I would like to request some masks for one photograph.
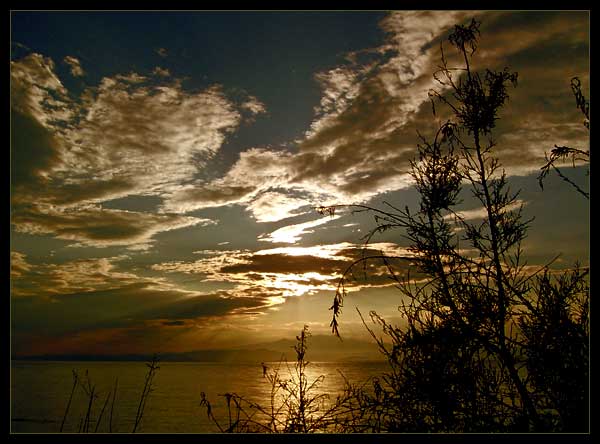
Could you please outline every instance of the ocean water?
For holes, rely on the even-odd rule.
[[[97,419],[105,401],[118,379],[117,395],[113,412],[113,431],[125,433],[131,432],[148,368],[144,362],[79,362],[13,361],[11,365],[11,433],[58,433],[73,385],[72,370],[76,370],[82,382],[86,371],[98,397],[94,402],[91,417]],[[141,425],[137,431],[143,433],[213,433],[219,430],[207,416],[205,407],[200,406],[201,392],[205,392],[211,403],[214,414],[224,425],[227,421],[226,399],[221,395],[232,391],[264,406],[269,406],[271,386],[264,377],[261,364],[240,363],[186,362],[159,362],[160,368],[154,377],[153,390],[149,396]],[[333,399],[341,392],[345,379],[357,385],[388,370],[386,362],[311,362],[306,370],[309,384],[319,376],[324,375],[323,381],[312,394],[327,394]],[[77,387],[64,427],[63,432],[77,432],[80,422],[86,411],[88,399],[82,389]],[[98,428],[99,433],[108,432],[109,402]],[[272,368],[279,366],[280,375],[285,378],[292,377],[284,363],[267,363]],[[96,424],[92,421],[90,429],[94,431]]]

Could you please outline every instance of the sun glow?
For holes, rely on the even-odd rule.
[[[325,245],[319,245],[308,247],[280,247],[271,249],[261,250],[254,253],[256,255],[266,255],[279,254],[291,256],[310,256],[327,259],[350,260],[350,257],[342,254],[343,250],[348,250],[354,248],[354,244],[347,242],[342,243]]]
[[[286,243],[293,244],[299,241],[304,234],[309,234],[315,231],[310,229],[327,223],[340,217],[341,216],[330,216],[332,217],[322,218],[307,222],[283,227],[278,229],[267,235],[268,234],[261,235],[257,240],[275,243]]]
[[[327,275],[314,272],[310,272],[301,274],[287,273],[271,273],[262,275],[262,279],[257,283],[263,287],[272,289],[281,292],[282,297],[296,297],[317,292],[322,290],[329,291],[335,291],[337,279],[340,277],[336,274]]]

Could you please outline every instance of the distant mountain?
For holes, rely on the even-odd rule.
[[[167,352],[159,354],[159,360],[167,362],[171,361],[188,362],[247,362],[254,363],[278,361],[284,359],[293,362],[296,358],[294,350],[295,339],[281,339],[276,341],[253,344],[241,349],[225,349],[197,350],[186,352],[171,353]],[[365,341],[350,339],[341,340],[337,337],[324,335],[316,335],[309,338],[306,359],[310,361],[376,361],[384,359],[377,349],[376,344]],[[64,354],[60,355],[41,355],[12,358],[19,360],[88,361],[149,361],[153,355],[146,354],[99,355],[94,354]]]

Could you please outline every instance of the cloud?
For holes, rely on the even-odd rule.
[[[234,284],[231,289],[205,293],[182,290],[168,278],[154,275],[140,276],[127,270],[128,256],[117,256],[72,260],[60,264],[28,263],[24,254],[12,252],[12,320],[15,326],[12,337],[14,353],[87,352],[104,350],[113,354],[131,352],[132,348],[147,353],[150,345],[165,350],[181,347],[183,351],[193,349],[195,344],[215,343],[201,333],[214,330],[216,325],[222,326],[269,313],[288,298],[314,294],[320,291],[334,292],[341,272],[350,261],[364,255],[387,253],[392,255],[406,252],[395,244],[374,244],[366,251],[360,245],[342,244],[268,249],[252,253],[246,250],[199,252],[205,257],[193,262],[171,262],[152,266],[154,272],[195,274],[201,281],[218,280]],[[374,263],[368,266],[369,280],[348,281],[348,291],[353,292],[361,288],[387,287],[392,284],[382,263]],[[399,267],[410,266],[408,261],[398,262]],[[171,334],[182,334],[178,339]]]
[[[260,101],[259,99],[254,96],[249,95],[246,100],[240,106],[240,108],[249,112],[253,115],[263,114],[267,112],[265,104]]]
[[[191,295],[175,290],[155,289],[139,284],[73,294],[53,295],[51,300],[36,298],[17,298],[12,301],[12,321],[19,327],[12,330],[12,354],[21,355],[43,353],[105,353],[113,355],[123,353],[148,353],[152,351],[163,351],[180,347],[186,351],[196,348],[199,344],[214,343],[211,339],[201,335],[201,331],[214,330],[215,325],[224,326],[250,311],[267,306],[269,302],[256,296],[232,298],[220,293],[201,295]],[[182,333],[184,337],[178,342],[174,336]]]
[[[237,296],[245,296],[252,294],[262,297],[269,297],[272,304],[282,303],[286,297],[294,297],[321,291],[335,291],[344,270],[354,261],[364,257],[387,255],[393,266],[397,266],[400,272],[410,266],[410,259],[413,254],[395,244],[389,243],[375,243],[366,247],[349,243],[318,245],[310,247],[281,247],[253,252],[246,250],[214,251],[197,252],[206,256],[193,262],[179,261],[167,262],[153,265],[152,270],[169,273],[181,273],[197,275],[202,281],[227,282],[236,285],[226,293]],[[352,291],[367,287],[392,285],[387,268],[381,259],[373,259],[366,263],[367,279],[349,281],[348,286]]]
[[[334,291],[339,271],[344,266],[344,260],[339,258],[323,258],[305,255],[267,254],[256,255],[246,251],[229,251],[190,262],[171,262],[153,265],[152,270],[173,273],[185,273],[197,275],[204,281],[225,282],[234,284],[233,288],[229,289],[225,293],[233,297],[255,297],[269,302],[266,306],[283,303],[285,297],[299,296],[321,290]]]
[[[66,56],[63,60],[66,64],[70,66],[70,71],[72,76],[77,77],[83,77],[85,74],[84,70],[82,69],[80,61],[76,58],[72,56]]]
[[[262,254],[260,255],[252,255],[247,263],[241,263],[222,266],[220,272],[225,274],[258,273],[263,273],[294,274],[298,275],[313,272],[315,273],[324,272],[330,276],[332,269],[335,273],[342,268],[345,260],[339,259],[324,258],[307,255],[294,255],[294,256],[278,254]]]
[[[487,217],[487,209],[482,207],[472,209],[460,211],[456,212],[456,215],[463,220],[467,221],[470,220],[482,219]],[[517,199],[511,204],[502,209],[501,214],[518,210],[518,209],[527,205],[527,202],[520,199]],[[445,219],[453,219],[455,215],[449,214],[445,216]]]
[[[321,86],[322,90],[322,97],[319,106],[314,110],[324,118],[313,122],[309,135],[319,131],[321,128],[326,127],[332,116],[336,116],[343,112],[357,96],[359,92],[361,74],[368,73],[373,67],[368,65],[362,70],[355,71],[351,67],[343,66],[337,67],[325,72],[316,73],[314,77]]]
[[[326,251],[332,248],[332,253],[337,248],[336,256],[351,261],[368,256],[379,256],[384,255],[390,258],[394,258],[410,260],[415,255],[410,250],[395,243],[389,242],[374,242],[367,244],[354,244],[346,242],[344,243],[321,246]]]
[[[549,151],[555,144],[582,147],[586,150],[589,143],[589,134],[582,124],[581,113],[577,110],[570,86],[571,77],[578,76],[583,82],[584,94],[589,84],[589,14],[585,12],[553,12],[530,11],[517,13],[503,12],[489,12],[482,16],[481,39],[475,58],[475,69],[492,68],[500,71],[506,67],[518,73],[518,87],[509,89],[510,99],[501,111],[495,131],[496,144],[494,152],[500,159],[508,174],[522,175],[535,173],[544,162],[544,153]]]
[[[226,325],[228,318],[240,316],[249,311],[265,309],[274,303],[269,294],[262,294],[254,289],[237,289],[234,295],[222,290],[205,294],[183,290],[162,277],[140,276],[126,270],[127,266],[120,263],[130,259],[123,255],[114,257],[79,259],[57,264],[40,263],[30,264],[22,253],[11,252],[11,321],[14,327],[11,336],[14,354],[65,352],[76,350],[80,353],[89,353],[100,350],[110,350],[111,354],[123,353],[131,347],[139,346],[145,354],[169,335],[162,328],[182,327],[196,332],[199,326]],[[179,345],[189,350],[190,341]],[[115,337],[119,337],[120,343],[112,342]]]
[[[183,214],[204,208],[243,204],[259,223],[272,223],[300,215],[312,205],[365,202],[385,192],[410,187],[410,161],[416,156],[417,130],[428,136],[444,117],[443,111],[433,118],[426,91],[437,86],[432,76],[439,63],[439,46],[454,24],[475,16],[482,19],[482,35],[474,67],[503,69],[505,65],[519,72],[519,83],[498,120],[495,150],[509,174],[528,174],[540,167],[545,152],[555,144],[589,148],[589,134],[583,127],[569,85],[571,76],[579,76],[589,97],[589,12],[509,12],[395,11],[379,23],[386,37],[380,46],[345,54],[345,62],[314,74],[315,85],[322,90],[313,118],[302,137],[283,146],[254,145],[243,151],[221,177],[206,168],[241,126],[268,112],[259,98],[246,93],[243,100],[229,98],[226,85],[190,90],[166,68],[109,75],[79,94],[64,87],[51,59],[35,52],[11,62],[11,216],[16,232],[47,235],[71,242],[71,246],[124,246],[131,252],[149,248],[160,232],[215,223]],[[11,306],[18,343],[43,349],[51,336],[56,350],[98,345],[112,351],[134,344],[146,352],[149,345],[192,344],[215,333],[218,324],[222,334],[242,315],[273,313],[287,300],[334,291],[346,266],[365,255],[384,253],[404,257],[393,262],[401,274],[411,267],[410,253],[396,244],[373,244],[367,249],[349,243],[303,247],[292,245],[311,232],[326,228],[330,218],[305,221],[289,221],[265,228],[260,240],[277,244],[262,250],[199,251],[192,261],[163,261],[149,266],[143,277],[132,272],[125,256],[97,257],[50,264],[16,251],[11,251]],[[348,283],[349,290],[391,287],[388,270],[381,261],[372,260],[367,266],[367,281],[357,269],[356,280]],[[161,204],[157,213],[104,208],[102,203],[125,196],[151,196]],[[173,282],[193,280],[195,288],[211,288],[207,293],[185,290]],[[64,59],[76,77],[82,65],[71,55]],[[481,209],[474,208],[461,212],[465,219],[481,217]],[[446,45],[449,64],[457,65],[457,58]],[[157,48],[158,56],[168,57],[167,48]]]
[[[142,319],[196,320],[200,318],[210,318],[268,306],[269,304],[267,298],[256,295],[250,295],[244,296],[239,294],[234,297],[225,292],[221,291],[212,294],[196,296],[180,299],[169,304],[163,306],[158,310],[148,310],[137,315]]]
[[[41,298],[60,295],[106,290],[111,288],[127,286],[141,282],[137,276],[130,273],[117,271],[114,264],[128,257],[123,256],[104,258],[79,259],[61,264],[49,264],[45,263],[33,265],[27,262],[23,253],[11,252],[11,268],[12,288],[11,295],[17,297],[30,296]]]
[[[322,218],[298,224],[286,226],[276,230],[269,234],[260,236],[257,240],[275,243],[286,243],[293,244],[299,241],[303,235],[314,232],[315,231],[310,229],[327,223],[340,217],[335,215],[327,218]]]
[[[192,178],[206,159],[215,154],[223,143],[227,134],[233,131],[240,122],[241,116],[224,96],[218,87],[191,94],[184,92],[177,83],[158,86],[132,85],[126,79],[104,78],[95,94],[88,94],[86,98],[86,117],[66,137],[72,148],[63,157],[63,167],[56,172],[59,177],[68,177],[72,182],[105,181],[117,178],[127,178],[134,186],[128,190],[130,194],[158,194],[177,187],[181,182]]]
[[[377,63],[370,62],[365,65],[348,65],[316,75],[324,89],[324,99],[315,120],[300,145],[292,183],[307,187],[312,183],[342,201],[361,202],[382,192],[408,187],[411,182],[407,175],[410,169],[410,160],[415,156],[416,132],[411,122],[427,100],[427,90],[434,84],[431,75],[434,64],[432,51],[424,49],[430,40],[443,32],[464,13],[446,13],[401,11],[389,15],[381,24],[389,39],[378,51],[382,56]]]
[[[11,251],[11,255],[10,259],[11,263],[11,270],[10,275],[11,279],[18,278],[22,276],[31,270],[31,265],[27,262],[25,254],[15,251]]]
[[[311,203],[304,199],[293,197],[285,193],[269,191],[261,194],[260,196],[248,204],[247,208],[254,216],[259,223],[277,221],[286,218],[304,214],[301,207],[305,207]]]
[[[11,183],[13,187],[12,194],[13,200],[22,198],[27,194],[39,195],[39,191],[46,189],[49,179],[49,171],[61,162],[61,141],[45,128],[44,124],[34,117],[13,109],[11,115]]]
[[[101,355],[137,354],[148,355],[154,351],[162,352],[187,352],[200,349],[210,348],[231,347],[232,343],[242,343],[255,342],[255,331],[246,325],[242,326],[240,322],[254,317],[250,308],[237,311],[237,305],[244,302],[242,299],[224,300],[217,295],[195,298],[177,303],[158,306],[155,310],[142,313],[138,311],[127,312],[131,317],[106,318],[94,323],[92,319],[85,317],[83,322],[78,322],[78,318],[68,318],[70,322],[61,324],[55,323],[60,308],[58,302],[51,305],[35,305],[30,301],[22,299],[18,301],[21,323],[30,326],[38,316],[42,315],[43,306],[47,309],[44,314],[49,318],[45,329],[18,330],[11,336],[13,356],[66,354]],[[116,293],[95,294],[98,303],[104,295],[112,303]],[[148,299],[159,298],[159,294],[142,291],[140,295]],[[63,307],[68,315],[73,315],[83,303],[78,306]],[[184,317],[171,319],[160,316],[161,309],[166,309],[168,314]],[[128,306],[134,299],[124,295]],[[104,307],[95,305],[99,310]],[[252,340],[247,336],[252,333]],[[211,310],[217,314],[209,314]]]
[[[272,148],[253,148],[241,153],[240,158],[223,177],[196,187],[212,191],[191,191],[179,196],[174,194],[166,206],[176,212],[234,203],[246,205],[258,221],[272,221],[289,217],[294,197],[299,194],[305,202],[338,203],[363,203],[382,193],[411,187],[410,162],[416,157],[417,131],[430,136],[444,117],[439,108],[437,118],[432,115],[427,91],[435,87],[448,94],[432,77],[440,62],[440,43],[446,39],[454,24],[464,22],[475,16],[482,21],[482,34],[474,65],[476,69],[491,68],[500,70],[507,66],[519,72],[520,87],[509,91],[511,99],[501,111],[495,136],[498,143],[494,150],[509,174],[530,174],[537,171],[543,162],[543,156],[555,143],[586,148],[589,136],[581,124],[569,86],[570,77],[578,74],[586,84],[589,68],[589,18],[585,13],[446,11],[395,11],[385,17],[380,24],[387,37],[381,46],[347,54],[346,63],[315,74],[315,79],[322,88],[322,98],[315,110],[315,118],[293,153]],[[447,43],[445,54],[451,67],[461,62]],[[276,192],[289,198],[271,194]]]
[[[165,262],[158,264],[154,264],[150,267],[156,271],[171,273],[183,273],[204,275],[207,279],[228,281],[228,277],[224,274],[220,273],[221,267],[247,263],[252,255],[249,250],[240,250],[212,251],[204,251],[194,252],[207,257],[192,262],[180,261]]]
[[[98,316],[115,317],[129,319],[132,312],[139,313],[139,319],[156,319],[160,318],[175,319],[202,316],[224,315],[234,308],[238,309],[247,305],[253,307],[264,305],[266,299],[257,294],[237,294],[246,301],[230,301],[234,297],[225,291],[206,293],[184,290],[163,277],[155,276],[141,276],[130,271],[124,271],[128,266],[119,264],[130,259],[128,255],[94,258],[78,259],[58,264],[52,263],[28,263],[24,254],[11,251],[12,289],[11,295],[15,298],[29,297],[40,303],[52,301],[71,307],[74,311],[78,307],[82,309],[87,304],[92,304],[87,308],[92,309],[94,305],[101,305],[107,312]],[[253,296],[256,301],[250,301]]]
[[[217,180],[211,183],[181,186],[178,190],[174,191],[162,207],[162,211],[168,211],[185,213],[204,208],[215,207],[233,204],[240,202],[244,202],[257,191],[257,186],[250,184],[246,186],[242,185],[235,185],[230,183],[226,180]]]
[[[56,238],[76,242],[80,246],[105,247],[119,245],[132,247],[151,244],[153,236],[158,233],[197,225],[206,226],[215,222],[206,219],[177,215],[157,214],[108,209],[95,205],[80,206],[68,209],[50,206],[37,206],[33,205],[13,212],[11,221],[14,225],[17,232],[32,234],[53,234]]]
[[[226,324],[228,317],[240,316],[250,311],[266,309],[274,303],[270,296],[275,293],[265,294],[250,288],[239,288],[232,294],[226,291],[206,293],[181,289],[170,281],[160,276],[141,276],[128,270],[130,258],[125,255],[72,260],[61,263],[30,263],[24,254],[14,251],[11,254],[11,312],[13,351],[18,354],[38,352],[68,351],[75,342],[80,346],[79,352],[88,352],[115,345],[110,338],[115,333],[123,342],[111,352],[118,353],[140,341],[149,346],[162,327],[178,327],[196,329],[203,325]]]
[[[67,101],[67,90],[54,72],[55,66],[53,60],[36,53],[32,53],[17,61],[11,61],[11,82],[10,86],[11,94],[11,109],[30,117],[43,126],[47,126],[56,120],[63,120],[72,116]]]
[[[348,242],[343,242],[345,243],[318,245],[307,247],[300,247],[296,246],[292,247],[279,247],[256,251],[254,254],[258,256],[265,255],[279,255],[277,254],[288,256],[310,256],[327,259],[337,260],[341,260],[341,259],[349,261],[353,258],[344,254],[350,251],[354,251],[357,247],[356,245]]]
[[[502,69],[506,63],[519,72],[523,87],[510,92],[512,97],[498,123],[496,152],[510,174],[526,174],[538,169],[544,153],[556,143],[586,147],[588,135],[580,124],[567,81],[576,73],[586,81],[590,63],[587,56],[589,19],[584,13],[533,13],[458,11],[398,11],[390,13],[379,24],[387,37],[381,46],[347,54],[346,63],[315,74],[315,79],[322,88],[322,98],[315,110],[315,117],[294,153],[269,147],[246,149],[226,174],[211,181],[197,180],[196,175],[242,121],[241,111],[254,115],[266,112],[264,105],[252,95],[236,108],[217,87],[194,93],[183,92],[180,82],[151,85],[145,77],[135,73],[105,78],[99,87],[85,96],[85,119],[58,138],[55,131],[46,145],[55,181],[75,186],[86,181],[87,194],[97,201],[132,194],[155,194],[164,197],[163,212],[182,212],[233,204],[244,204],[259,222],[269,222],[291,217],[294,204],[364,203],[378,194],[411,186],[410,163],[416,154],[417,130],[427,135],[435,129],[436,121],[431,114],[426,91],[437,85],[432,76],[439,63],[439,46],[454,24],[478,15],[482,20],[482,39],[476,54],[476,66]],[[48,121],[50,110],[39,108],[49,89],[64,93],[64,88],[53,73],[51,61],[35,54],[15,68],[21,83],[25,82],[23,72],[35,72],[40,87],[29,89],[21,107]],[[53,110],[69,116],[71,103]],[[451,65],[456,59],[449,47],[446,54]],[[67,140],[71,150],[59,148]]]
[[[269,188],[277,188],[279,184],[286,182],[287,176],[286,166],[292,159],[292,155],[285,152],[276,152],[260,148],[253,148],[240,153],[240,158],[224,176],[207,183],[198,181],[192,184],[180,187],[172,192],[166,199],[163,205],[163,211],[182,212],[189,212],[198,209],[240,203],[246,203],[255,199],[260,192],[269,190]]]
[[[162,324],[166,326],[182,326],[186,325],[185,321],[182,321],[179,320],[175,321],[163,321]]]
[[[165,68],[158,67],[153,68],[155,69],[151,72],[155,75],[162,77],[167,77],[171,76],[169,69]]]
[[[157,232],[199,224],[207,221],[166,214],[153,215],[100,210],[99,203],[121,197],[136,195],[151,195],[160,196],[185,189],[184,183],[192,181],[225,142],[227,136],[236,130],[244,118],[240,111],[255,113],[264,112],[262,105],[254,96],[237,106],[225,96],[220,85],[197,91],[185,91],[180,80],[152,79],[134,72],[103,78],[98,87],[88,87],[77,100],[71,97],[55,73],[53,60],[34,53],[11,63],[11,150],[13,223],[19,231],[53,234],[60,238],[77,240],[87,245],[131,245],[135,242],[147,243]]]
[[[354,203],[363,202],[382,192],[409,186],[409,163],[415,152],[416,134],[413,130],[409,136],[397,133],[427,99],[426,92],[432,82],[429,67],[423,60],[417,73],[414,63],[411,73],[405,73],[406,67],[399,69],[397,65],[431,58],[429,53],[421,51],[431,38],[444,31],[446,26],[456,19],[452,14],[410,13],[399,13],[381,25],[391,36],[385,46],[372,52],[397,54],[395,59],[359,65],[355,63],[341,66],[316,74],[315,78],[323,90],[323,97],[316,110],[316,117],[303,140],[299,141],[297,153],[254,148],[242,153],[239,160],[226,175],[206,186],[226,190],[229,184],[244,185],[243,192],[222,197],[222,204],[235,203],[246,204],[257,220],[271,221],[288,217],[293,200],[279,197],[270,201],[267,209],[262,203],[268,199],[257,197],[262,193],[269,197],[275,188],[303,194],[306,203]],[[188,210],[218,203],[200,191],[186,193],[184,197],[173,196],[173,202],[167,203],[166,208],[174,210]],[[413,80],[427,79],[426,83],[416,89]],[[178,201],[186,201],[188,206],[174,205]],[[399,41],[399,34],[408,34]]]

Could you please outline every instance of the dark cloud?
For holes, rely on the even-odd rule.
[[[338,271],[344,265],[345,261],[328,259],[311,256],[291,256],[280,254],[274,254],[270,255],[255,255],[250,258],[250,262],[246,264],[239,264],[223,267],[220,271],[224,273],[244,273],[248,272],[259,273],[295,273],[299,274],[311,272],[325,272],[328,274]]]
[[[206,318],[226,315],[241,309],[254,309],[269,305],[266,298],[261,298],[254,295],[247,297],[239,296],[230,296],[225,290],[214,294],[204,295],[182,298],[165,305],[161,306],[159,310],[153,309],[141,311],[135,314],[135,320],[142,320],[163,319],[176,320],[192,320],[200,318]]]
[[[156,233],[195,225],[213,223],[209,220],[177,215],[157,214],[108,209],[97,206],[89,206],[63,210],[57,208],[32,205],[27,208],[20,208],[12,214],[12,222],[20,233],[41,234],[49,233],[60,239],[75,241],[86,245],[102,247],[112,245],[141,245],[148,244]]]
[[[178,326],[182,326],[186,325],[185,321],[164,321],[163,320],[162,325],[167,326],[173,326],[177,327]]]
[[[411,268],[411,279],[417,279],[422,276],[414,270],[410,253],[394,244],[388,243],[374,244],[368,247],[346,243],[333,245],[319,245],[312,247],[283,247],[251,253],[247,251],[214,252],[205,258],[192,262],[173,262],[154,265],[153,270],[170,273],[185,273],[197,275],[199,280],[235,284],[228,294],[240,298],[250,297],[276,304],[283,303],[285,298],[306,295],[322,290],[334,292],[342,275],[353,262],[359,262],[346,277],[347,288],[355,289],[393,285],[388,267],[392,267],[399,278],[404,279],[408,277],[407,271]],[[387,266],[381,256],[383,255],[389,258]],[[359,261],[369,257],[366,261]]]
[[[33,183],[39,186],[44,182],[48,182],[41,175],[60,162],[60,149],[58,141],[34,118],[14,110],[11,115],[11,183],[17,190]]]
[[[164,350],[163,346],[169,334],[167,330],[180,330],[176,326],[191,332],[197,331],[196,325],[209,325],[235,313],[240,313],[267,305],[267,301],[254,297],[227,297],[223,294],[191,296],[177,291],[153,290],[144,284],[133,284],[122,288],[57,296],[51,302],[36,298],[21,298],[13,300],[11,318],[14,327],[12,336],[13,354],[22,355],[43,352],[69,351],[87,353],[104,350],[113,354],[123,353],[135,348],[140,352],[146,353],[150,350]],[[191,347],[189,341],[184,346]]]
[[[18,298],[13,300],[13,322],[19,326],[18,331],[27,332],[42,329],[57,334],[61,334],[88,329],[127,327],[140,324],[150,320],[169,320],[177,323],[171,325],[183,325],[184,321],[226,315],[236,310],[248,308],[257,308],[265,305],[265,301],[255,297],[229,297],[223,293],[193,296],[176,290],[154,290],[148,282],[131,284],[111,289],[59,295],[54,296],[52,301],[38,298]]]
[[[151,344],[148,340],[160,331],[161,326],[165,328],[179,326],[186,328],[211,320],[272,305],[268,296],[253,289],[241,290],[231,294],[225,291],[203,294],[180,290],[162,279],[141,277],[129,272],[119,271],[116,265],[122,258],[83,259],[59,265],[53,264],[32,265],[23,254],[14,251],[11,255],[11,276],[13,289],[11,303],[11,313],[13,350],[17,355],[30,353],[34,350],[52,351],[53,347],[64,350],[75,346],[79,352],[101,349],[113,343],[113,334],[122,339],[122,345],[115,350],[140,342],[147,346]]]

